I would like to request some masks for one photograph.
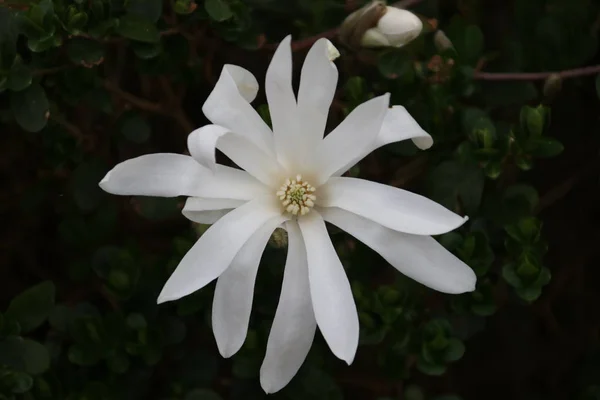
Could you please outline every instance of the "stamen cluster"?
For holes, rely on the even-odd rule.
[[[307,182],[302,180],[302,176],[298,174],[294,180],[287,179],[277,192],[276,194],[282,202],[282,204],[286,211],[294,215],[306,215],[314,205],[316,198],[314,194],[316,189]]]

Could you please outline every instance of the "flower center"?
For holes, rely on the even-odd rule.
[[[316,198],[314,194],[315,188],[305,181],[303,181],[301,175],[297,175],[295,179],[287,179],[279,189],[276,194],[281,201],[283,206],[286,211],[294,215],[306,215],[314,205]]]

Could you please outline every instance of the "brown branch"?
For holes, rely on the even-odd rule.
[[[112,82],[105,80],[103,83],[104,88],[109,91],[122,98],[136,107],[142,110],[165,115],[169,114],[167,110],[165,110],[161,104],[152,102],[142,98],[136,96],[128,92],[124,91]]]
[[[527,81],[546,80],[551,76],[556,75],[563,79],[596,75],[600,73],[600,65],[591,66],[556,72],[523,73],[502,73],[482,72],[476,71],[474,74],[473,79],[477,80],[496,81]]]
[[[70,134],[79,144],[86,144],[88,139],[79,128],[75,125],[69,122],[60,116],[49,113],[48,118],[64,128],[66,132]]]
[[[141,110],[168,116],[174,119],[183,130],[188,133],[194,130],[194,126],[181,107],[180,99],[173,99],[174,93],[168,84],[168,82],[163,82],[163,88],[168,85],[167,97],[169,97],[176,103],[163,105],[164,104],[157,103],[141,98],[123,90],[113,83],[107,80],[104,80],[103,85],[107,90],[120,97],[132,105]]]

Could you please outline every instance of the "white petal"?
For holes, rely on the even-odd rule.
[[[250,103],[255,99],[258,92],[259,86],[258,82],[254,76],[250,72],[243,68],[236,65],[226,64],[223,68],[227,70],[230,75],[233,79],[237,87],[239,92],[246,101]]]
[[[226,358],[230,357],[238,351],[243,344],[247,334],[253,298],[255,280],[263,252],[272,233],[287,217],[280,215],[266,222],[244,245],[237,254],[230,265],[218,279],[213,300],[212,315],[212,327],[219,350],[222,356]]]
[[[389,93],[361,104],[351,112],[349,116],[324,139],[316,150],[316,159],[313,166],[314,170],[313,174],[316,176],[314,186],[320,185],[341,168],[354,160],[372,146],[380,129],[389,104]]]
[[[318,205],[324,207],[338,207],[369,219],[393,230],[419,235],[433,235],[442,234],[453,230],[460,226],[467,220],[425,197],[394,187],[356,178],[336,177],[331,179],[319,189]]]
[[[113,168],[103,179],[99,184],[102,189],[109,193],[121,195],[157,196],[162,197],[193,196],[247,200],[266,193],[266,187],[245,172],[227,167],[219,166],[214,174],[199,164],[191,157],[178,154],[163,153],[146,155],[124,161]]]
[[[216,168],[215,152],[217,147],[228,157],[240,167],[265,184],[273,187],[279,183],[279,176],[281,168],[274,158],[267,154],[244,137],[233,132],[226,128],[216,125],[207,125],[192,132],[188,137],[188,148],[193,158],[201,164],[214,171]]]
[[[260,378],[261,386],[267,394],[274,393],[285,387],[296,374],[303,363],[312,345],[316,328],[316,323],[310,295],[306,249],[296,221],[286,223],[289,241],[289,245],[282,286],[279,302],[268,340],[265,358],[260,370]]]
[[[206,125],[191,132],[188,136],[187,143],[190,154],[198,163],[214,171],[216,168],[216,159],[215,154],[217,141],[222,136],[230,132],[229,129],[216,125]]]
[[[229,212],[233,209],[243,205],[246,201],[242,200],[228,199],[212,199],[193,197],[187,199],[184,207],[182,213],[185,217],[194,222],[204,224],[212,224]]]
[[[302,125],[302,137],[308,151],[312,151],[323,137],[330,107],[335,94],[338,78],[338,71],[335,65],[331,60],[333,51],[329,40],[321,38],[310,49],[303,64],[298,95],[298,111]]]
[[[203,105],[202,110],[205,115],[213,124],[221,126],[239,135],[243,135],[245,138],[253,143],[267,154],[274,155],[274,150],[272,133],[267,125],[247,101],[248,97],[241,94],[234,77],[231,72],[231,68],[225,66],[216,85]],[[246,71],[242,74],[251,75],[248,71],[244,70],[240,67],[236,67],[234,75],[241,74],[240,70]]]
[[[323,218],[314,210],[299,219],[299,224],[306,247],[309,275],[310,291],[316,320],[320,330],[334,355],[351,365],[357,349],[359,336],[359,325],[358,316],[350,285],[342,265],[330,239]]]
[[[255,232],[269,220],[282,214],[280,208],[269,196],[253,200],[237,208],[226,215],[209,228],[183,258],[165,285],[158,298],[158,303],[175,300],[190,294],[200,289],[222,274],[231,263],[240,249]]]
[[[413,235],[399,232],[389,229],[367,219],[338,208],[328,208],[319,210],[325,220],[344,230],[378,253],[393,266],[405,275],[424,285],[441,292],[455,294],[473,291],[475,288],[476,276],[472,269],[451,253],[430,236]]]
[[[429,134],[425,132],[403,106],[397,105],[388,110],[384,118],[383,124],[374,144],[373,150],[388,144],[405,140],[412,139],[414,143],[419,149],[424,150],[430,148],[433,144],[433,140]]]
[[[217,145],[220,150],[240,167],[257,179],[270,187],[278,187],[281,183],[280,175],[282,168],[275,157],[269,155],[241,136],[232,134],[227,134],[220,138]]]
[[[401,47],[407,44],[419,36],[423,28],[423,24],[420,18],[409,11],[391,6],[390,8],[388,5],[386,12],[378,22],[377,29],[387,37],[390,42],[390,45],[396,47]]]
[[[430,135],[421,128],[404,107],[400,106],[394,106],[386,112],[381,128],[375,140],[357,156],[337,171],[333,176],[339,176],[341,175],[374,150],[391,143],[411,139],[418,148],[422,150],[430,148],[433,144],[433,140]]]
[[[289,167],[296,154],[296,143],[301,139],[298,134],[298,122],[296,112],[296,100],[292,86],[292,68],[291,35],[288,35],[278,46],[267,70],[265,88],[273,129],[276,150],[279,162]]]
[[[391,45],[387,37],[377,28],[372,28],[367,30],[361,39],[361,46],[368,48],[387,47]]]

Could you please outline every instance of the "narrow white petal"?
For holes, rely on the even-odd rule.
[[[338,78],[338,71],[331,59],[335,52],[329,40],[321,38],[310,49],[303,64],[298,95],[298,112],[303,125],[302,134],[303,139],[306,143],[308,150],[312,150],[323,137],[330,107],[335,94]]]
[[[282,215],[279,205],[272,201],[270,196],[255,199],[237,208],[226,215],[209,228],[183,258],[165,285],[158,298],[158,303],[175,300],[190,294],[200,289],[222,274],[231,263],[240,249],[255,232],[269,220]]]
[[[191,132],[188,136],[187,143],[190,154],[198,163],[214,171],[216,168],[216,159],[215,154],[217,142],[222,136],[230,132],[229,129],[216,125],[206,125]]]
[[[472,269],[451,253],[430,236],[413,235],[395,231],[357,215],[338,208],[327,208],[319,210],[324,219],[350,234],[374,250],[399,271],[405,275],[424,285],[441,292],[455,294],[473,291],[475,288],[476,276]]]
[[[281,184],[280,179],[281,167],[276,158],[266,153],[242,136],[232,134],[228,134],[221,137],[217,144],[219,150],[220,150],[241,168],[257,179],[270,187],[276,187]]]
[[[380,130],[374,142],[362,152],[337,171],[333,176],[339,176],[341,175],[374,150],[391,143],[411,139],[418,148],[422,150],[430,148],[433,144],[433,140],[430,135],[421,128],[404,107],[400,106],[395,106],[387,110]]]
[[[388,109],[389,99],[389,93],[361,104],[351,112],[349,116],[324,139],[316,149],[316,159],[314,164],[315,186],[323,183],[336,172],[354,160],[372,146],[382,125],[384,117]]]
[[[214,171],[217,167],[215,156],[216,148],[220,149],[223,153],[243,169],[262,182],[270,186],[273,186],[279,183],[279,174],[281,168],[274,158],[260,149],[252,142],[248,140],[243,136],[233,132],[226,128],[216,125],[207,125],[192,132],[188,137],[188,148],[192,157],[201,164]]]
[[[246,101],[250,103],[255,99],[259,89],[259,86],[258,82],[252,73],[243,68],[236,65],[227,64],[222,68],[226,69],[234,81],[237,87],[239,92]]]
[[[248,101],[251,96],[241,94],[234,76],[243,75],[247,77],[251,73],[237,66],[232,76],[232,69],[226,65],[223,69],[219,79],[213,90],[203,105],[202,110],[205,115],[213,124],[221,126],[239,135],[243,135],[245,138],[253,143],[267,154],[274,155],[274,149],[272,133],[267,125],[253,108]]]
[[[425,197],[394,187],[356,178],[336,177],[331,179],[319,189],[318,205],[324,207],[338,207],[369,219],[393,230],[419,235],[433,235],[442,234],[453,230],[460,226],[467,220]]]
[[[297,222],[291,221],[286,223],[289,245],[282,287],[278,306],[268,340],[265,358],[260,370],[260,381],[262,387],[267,394],[276,392],[285,387],[296,374],[303,363],[312,345],[316,328],[316,322],[311,301],[306,250]]]
[[[162,154],[150,154],[127,160],[115,166],[102,180],[99,184],[102,189],[109,193],[119,195],[132,195],[165,197],[192,196],[226,198],[245,200],[251,199],[266,192],[265,186],[243,171],[233,169],[228,167],[217,166],[215,174],[199,164],[191,157],[178,154],[164,153]]]
[[[291,35],[289,35],[281,41],[274,54],[266,73],[265,89],[270,112],[273,129],[275,144],[278,160],[285,165],[289,167],[296,154],[297,149],[295,144],[301,140],[298,134],[298,122],[296,112],[296,98],[293,91],[292,82],[292,68]]]
[[[222,356],[226,358],[230,357],[238,351],[243,344],[247,334],[252,305],[255,280],[262,255],[272,232],[288,218],[280,215],[269,220],[247,241],[237,254],[230,265],[217,280],[212,309],[212,326],[217,345]]]
[[[191,197],[187,199],[184,207],[182,213],[185,217],[194,222],[204,224],[212,224],[232,210],[244,204],[246,201],[242,200],[228,199],[211,199],[205,198]]]
[[[309,274],[310,292],[316,320],[320,330],[334,355],[351,365],[357,349],[359,336],[359,324],[357,312],[350,285],[342,265],[330,239],[323,218],[314,210],[299,220],[299,224],[306,247]]]

